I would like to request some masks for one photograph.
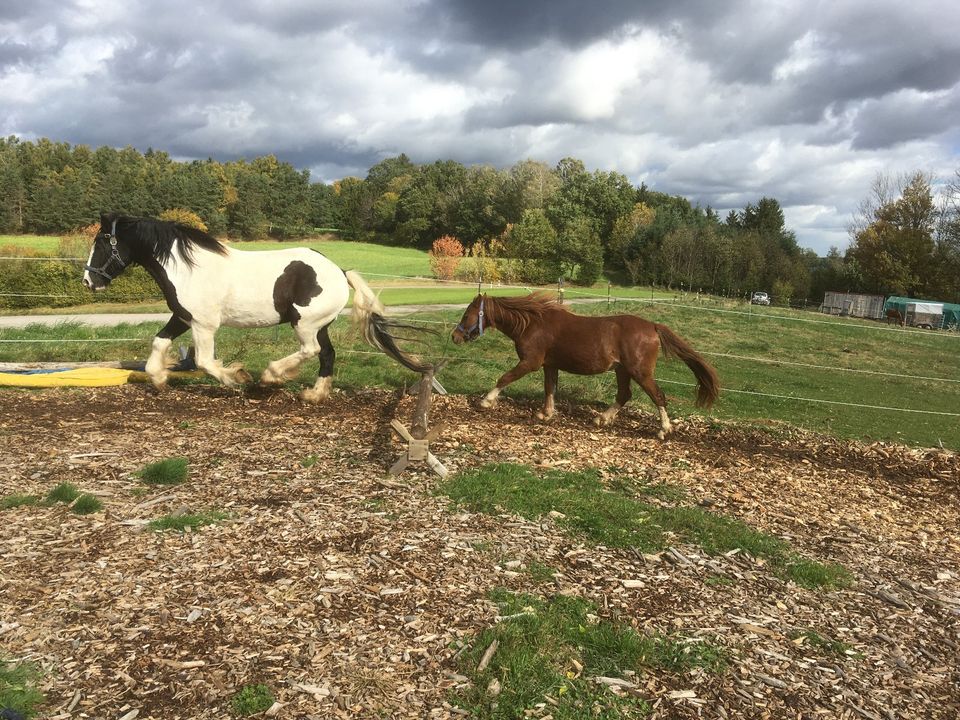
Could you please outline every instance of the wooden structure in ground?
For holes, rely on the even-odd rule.
[[[424,463],[443,479],[449,474],[445,466],[430,452],[429,443],[438,437],[443,428],[441,424],[430,430],[428,426],[430,408],[435,381],[434,376],[435,369],[423,373],[418,387],[417,400],[409,430],[396,418],[391,421],[392,427],[407,444],[406,450],[397,460],[389,471],[391,475],[397,475],[403,472],[411,463],[418,464]]]

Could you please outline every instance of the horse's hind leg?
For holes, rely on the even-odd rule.
[[[278,385],[295,378],[299,375],[301,365],[309,359],[317,355],[320,351],[320,343],[318,339],[317,325],[312,323],[307,324],[301,321],[293,327],[300,343],[300,349],[296,352],[270,363],[264,371],[260,381],[262,385]]]
[[[319,376],[314,386],[303,390],[300,394],[301,400],[311,403],[317,403],[329,397],[332,387],[332,379],[334,363],[336,354],[328,334],[329,323],[317,331],[316,338],[319,344],[319,357],[320,365]]]
[[[146,363],[145,370],[153,385],[158,389],[165,389],[169,375],[167,352],[171,345],[173,339],[181,335],[188,330],[190,326],[178,317],[173,315],[165,327],[160,330],[153,340],[151,353]]]
[[[221,362],[215,359],[215,333],[217,328],[213,328],[194,323],[192,327],[195,349],[195,358],[198,367],[229,387],[248,382],[252,379],[248,372],[240,365],[233,365],[229,367],[224,367]]]
[[[609,406],[606,410],[594,419],[594,424],[599,427],[605,426],[611,424],[622,408],[632,397],[632,392],[630,387],[631,379],[630,373],[620,365],[616,365],[615,369],[618,385],[618,389],[615,402]]]
[[[647,373],[640,375],[634,375],[634,378],[658,408],[661,425],[661,429],[658,433],[658,439],[663,440],[672,430],[672,426],[666,409],[667,401],[665,395],[654,379],[652,373]]]

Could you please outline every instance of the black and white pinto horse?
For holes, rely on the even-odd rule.
[[[139,264],[154,278],[174,316],[156,336],[145,369],[155,387],[165,388],[169,375],[167,354],[173,339],[192,329],[197,366],[229,387],[253,380],[239,363],[226,367],[214,358],[214,337],[220,325],[244,328],[270,326],[290,322],[299,340],[300,350],[270,363],[261,376],[261,384],[278,385],[298,376],[301,364],[317,355],[320,361],[319,377],[314,386],[300,393],[303,400],[317,403],[330,395],[335,354],[327,329],[348,302],[350,287],[355,290],[353,313],[367,342],[415,372],[424,372],[430,368],[399,349],[389,329],[401,326],[384,318],[382,305],[358,272],[344,271],[319,252],[304,247],[270,251],[243,251],[228,247],[206,233],[187,226],[151,219],[102,213],[100,230],[94,241],[83,277],[83,285],[95,291],[102,290],[130,265]]]

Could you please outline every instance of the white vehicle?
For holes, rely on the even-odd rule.
[[[751,298],[751,304],[764,305],[770,305],[770,301],[769,297],[767,293],[758,291],[759,292],[754,292]]]

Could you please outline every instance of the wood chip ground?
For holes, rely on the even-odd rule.
[[[486,593],[495,586],[545,595],[568,592],[594,601],[604,615],[645,630],[708,639],[727,650],[731,662],[723,674],[644,671],[631,679],[660,718],[960,718],[960,565],[958,457],[951,453],[840,441],[797,431],[746,429],[687,420],[668,443],[656,441],[653,416],[632,409],[603,431],[591,427],[591,408],[571,407],[546,426],[533,420],[533,406],[505,399],[494,411],[481,411],[466,397],[436,397],[431,421],[448,427],[432,449],[453,473],[495,460],[573,469],[585,466],[684,487],[689,500],[788,540],[808,558],[842,563],[854,573],[856,584],[844,590],[808,591],[778,578],[763,562],[737,553],[713,558],[678,540],[670,551],[653,554],[593,547],[563,533],[549,516],[537,522],[459,512],[433,490],[439,481],[425,470],[390,479],[385,472],[400,452],[388,425],[393,416],[408,420],[415,399],[383,391],[336,393],[320,407],[304,406],[286,392],[242,394],[207,386],[181,387],[160,396],[142,387],[4,392],[0,399],[0,493],[43,493],[63,481],[102,498],[105,511],[78,517],[62,505],[0,511],[0,654],[41,664],[49,718],[222,718],[230,715],[230,698],[246,683],[266,683],[278,696],[271,718],[459,718],[449,704],[451,689],[463,682],[452,656],[496,618]],[[190,458],[190,479],[185,485],[148,490],[132,474],[146,463],[174,456]],[[210,510],[229,513],[229,521],[185,533],[147,531],[145,522],[168,513]],[[556,569],[555,580],[538,583],[521,570],[533,560]],[[841,656],[810,642],[809,631],[843,644]]]

